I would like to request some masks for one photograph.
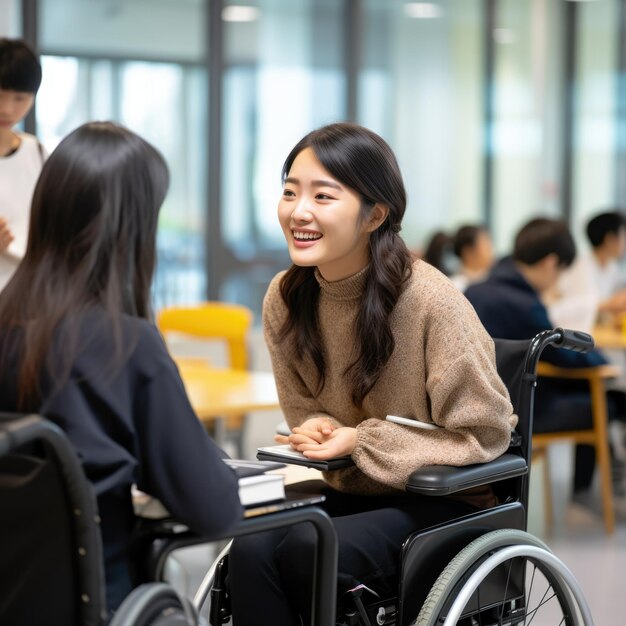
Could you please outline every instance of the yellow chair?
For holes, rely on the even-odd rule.
[[[253,322],[253,315],[251,310],[245,306],[219,302],[206,302],[196,306],[180,307],[168,307],[163,309],[158,313],[156,322],[159,329],[165,338],[174,333],[191,336],[209,341],[220,341],[226,343],[228,354],[228,366],[233,369],[247,370],[250,362],[247,344],[247,335]],[[245,415],[239,416],[229,416],[226,420],[226,428],[229,433],[236,435],[236,439],[239,455],[243,454],[242,446]]]
[[[604,523],[607,534],[613,533],[615,526],[615,514],[613,506],[613,496],[608,433],[607,429],[608,419],[606,399],[606,380],[619,375],[619,369],[611,365],[604,365],[587,368],[561,368],[545,362],[539,362],[537,372],[540,377],[566,379],[586,380],[589,385],[592,409],[592,428],[584,430],[563,431],[546,433],[535,433],[532,437],[533,457],[544,457],[544,483],[546,524],[549,528],[553,521],[552,502],[546,450],[552,443],[570,441],[575,443],[592,445],[596,452],[596,461],[599,473]]]

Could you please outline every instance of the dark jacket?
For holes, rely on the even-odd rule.
[[[543,330],[555,328],[549,317],[547,310],[534,289],[524,278],[511,259],[507,258],[499,262],[485,281],[471,286],[465,291],[465,295],[474,307],[484,326],[492,337],[510,339],[530,339]],[[596,350],[583,354],[567,350],[548,348],[541,359],[563,367],[587,367],[606,363],[605,358]]]
[[[481,320],[492,337],[511,339],[530,339],[541,331],[555,327],[537,293],[520,273],[511,259],[505,259],[496,266],[486,281],[469,287],[465,294],[475,308]],[[534,407],[533,432],[549,432],[590,428],[592,424],[592,411],[588,385],[586,381],[539,378],[537,386]],[[541,359],[563,367],[588,367],[606,363],[604,357],[596,350],[584,354],[548,347],[542,354]],[[616,405],[608,402],[609,418],[616,417]]]
[[[175,517],[196,531],[210,537],[222,535],[244,514],[238,499],[238,487],[235,475],[221,460],[226,455],[208,436],[192,410],[178,372],[156,328],[145,320],[124,316],[122,322],[121,364],[114,368],[116,352],[111,326],[105,313],[97,310],[70,322],[79,325],[78,351],[72,362],[69,379],[58,389],[49,375],[42,374],[41,391],[33,408],[59,425],[73,444],[83,462],[85,473],[95,489],[100,513],[105,562],[108,609],[115,609],[132,587],[129,548],[135,522],[130,492],[133,482],[142,490],[158,498]],[[13,412],[17,407],[15,376],[19,361],[13,354],[13,367],[4,369],[0,382],[0,409]],[[63,353],[65,338],[57,332],[51,357],[53,367]],[[13,336],[0,329],[0,348]]]

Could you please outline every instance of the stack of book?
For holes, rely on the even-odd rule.
[[[227,458],[223,460],[238,476],[240,501],[245,509],[245,517],[251,517],[324,502],[325,497],[318,493],[301,493],[294,489],[285,490],[284,481],[285,477],[283,473],[273,473],[274,470],[284,468],[286,464],[279,462],[255,461],[231,459]],[[166,519],[171,516],[158,499],[152,497],[140,491],[133,485],[132,495],[135,514],[139,517],[153,519]]]
[[[267,472],[284,467],[282,463],[265,462],[231,459],[224,459],[225,463],[234,470],[238,477],[239,485],[239,496],[241,504],[246,507],[283,500],[285,499],[284,474],[268,473]]]

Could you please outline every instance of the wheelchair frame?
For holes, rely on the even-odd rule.
[[[67,539],[56,537],[55,544],[62,544],[61,552],[55,555],[68,565],[62,576],[57,565],[48,558],[44,572],[49,578],[56,576],[61,582],[55,588],[53,580],[42,591],[31,580],[26,585],[23,580],[7,606],[0,603],[0,621],[7,619],[15,626],[30,626],[33,622],[67,626],[102,626],[106,621],[103,557],[97,505],[93,491],[83,472],[81,461],[63,431],[52,422],[34,414],[25,415],[0,413],[0,461],[10,461],[2,467],[4,473],[0,475],[0,491],[15,495],[25,491],[27,499],[37,494],[31,488],[42,474],[51,478],[45,485],[53,489],[54,507],[66,521],[62,530],[67,533]],[[140,585],[127,596],[107,626],[198,626],[197,613],[191,602],[181,596],[170,586],[161,582]],[[16,471],[15,460],[30,463],[27,473]],[[11,510],[1,512],[11,528]],[[54,598],[48,597],[48,587],[54,587]],[[36,512],[42,515],[50,515],[50,508]],[[58,611],[63,606],[67,613]],[[9,618],[3,610],[8,610]],[[3,483],[2,478],[10,479]]]

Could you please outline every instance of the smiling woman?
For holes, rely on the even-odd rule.
[[[468,464],[494,459],[508,447],[511,426],[515,420],[505,387],[496,372],[493,344],[467,301],[444,276],[424,262],[413,261],[399,234],[406,204],[404,184],[393,152],[381,137],[359,125],[339,123],[310,132],[292,149],[283,166],[283,190],[277,211],[293,265],[275,277],[267,290],[263,311],[265,338],[270,351],[280,404],[292,433],[276,439],[316,461],[351,455],[354,466],[323,473],[325,485],[315,487],[327,496],[323,507],[333,519],[339,541],[339,594],[362,584],[387,598],[395,586],[398,553],[407,533],[495,503],[491,490],[465,492],[455,499],[408,498],[403,488],[409,475],[422,464]],[[297,527],[236,539],[231,550],[229,575],[234,621],[237,626],[310,623],[311,574],[314,570],[314,539],[311,529]],[[416,428],[384,419],[389,414],[440,428]]]

